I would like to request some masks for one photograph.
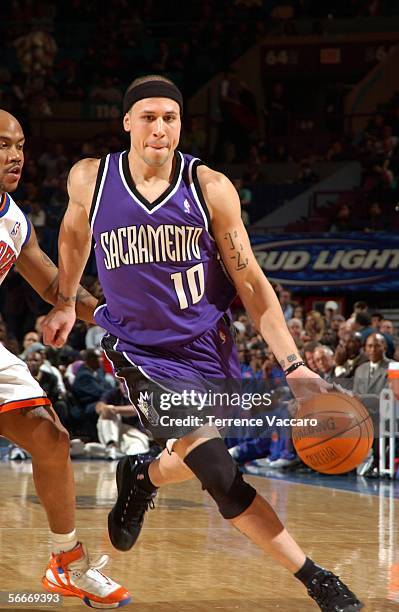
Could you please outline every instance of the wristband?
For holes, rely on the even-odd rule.
[[[305,362],[303,361],[299,361],[297,362],[296,362],[290,366],[285,370],[284,371],[285,376],[289,375],[290,374],[300,367],[302,366],[306,366]]]

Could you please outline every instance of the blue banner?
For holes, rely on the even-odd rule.
[[[314,292],[361,291],[369,289],[373,291],[386,291],[399,290],[399,236],[387,233],[347,233],[343,234],[303,234],[252,236],[251,241],[256,258],[269,280],[278,283],[297,292]]]

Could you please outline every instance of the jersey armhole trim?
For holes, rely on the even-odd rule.
[[[26,220],[27,226],[27,231],[26,236],[23,243],[21,247],[22,248],[27,244],[30,238],[31,234],[31,222],[26,214],[23,211],[23,214]]]
[[[2,217],[6,215],[10,207],[10,198],[7,193],[3,193],[0,197],[0,217]]]
[[[106,176],[108,168],[109,160],[109,154],[106,156],[101,158],[97,174],[96,180],[95,187],[89,213],[89,221],[91,229],[93,230],[93,226],[98,209]]]
[[[195,159],[192,163],[191,172],[191,176],[192,182],[191,186],[193,194],[202,213],[204,217],[206,228],[213,240],[214,238],[212,231],[210,214],[204,197],[202,191],[199,181],[197,171],[198,167],[205,164],[199,159]]]

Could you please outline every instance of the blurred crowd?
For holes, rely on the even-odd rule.
[[[110,365],[100,348],[104,329],[77,321],[65,346],[57,351],[42,344],[41,324],[43,315],[37,317],[19,343],[5,319],[0,324],[0,341],[27,363],[29,369],[49,396],[60,419],[71,435],[71,455],[116,459],[125,454],[155,452],[159,449],[142,428],[124,388],[114,376]],[[275,288],[288,326],[300,354],[307,365],[329,383],[337,383],[346,390],[375,399],[371,404],[371,410],[378,414],[378,397],[382,389],[387,388],[387,373],[389,362],[399,360],[399,333],[392,321],[384,318],[381,313],[371,310],[365,302],[357,301],[348,316],[341,312],[339,303],[333,300],[319,302],[318,309],[308,310],[286,289],[277,284]],[[282,370],[271,351],[239,304],[235,304],[232,311],[241,373],[243,391],[247,393],[270,392],[273,400],[270,410],[283,419],[294,414],[295,406]],[[310,470],[299,461],[293,448],[289,429],[278,428],[266,434],[246,432],[226,441],[234,458],[241,464],[257,468]],[[378,476],[378,450],[376,442],[373,451],[359,469],[360,474],[373,477]],[[11,448],[11,458],[23,458],[27,455],[21,449]],[[93,278],[90,288],[100,298],[102,291]]]
[[[379,408],[379,396],[382,390],[388,387],[387,371],[390,361],[399,361],[399,338],[395,324],[378,312],[370,310],[366,302],[358,301],[353,306],[353,310],[348,317],[341,312],[339,303],[331,299],[320,303],[318,309],[305,311],[304,307],[294,299],[289,290],[277,285],[276,290],[289,330],[306,365],[321,376],[326,381],[356,395],[367,396],[367,406],[373,418],[378,420]],[[238,351],[244,388],[253,392],[270,391],[274,397],[272,413],[280,418],[288,418],[294,415],[296,407],[283,373],[273,354],[251,323],[247,314],[238,310],[235,315]],[[256,473],[258,468],[312,471],[298,459],[293,446],[289,429],[277,429],[252,438],[247,436],[240,440],[228,440],[231,454],[241,464],[245,464],[247,469]],[[358,469],[358,474],[368,477],[378,477],[378,441],[374,442],[373,449]]]

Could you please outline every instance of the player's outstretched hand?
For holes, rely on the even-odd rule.
[[[43,321],[42,325],[43,337],[43,341],[45,345],[49,345],[55,348],[61,348],[65,343],[76,319],[75,309],[69,308],[67,309],[55,306],[48,314]]]
[[[329,392],[333,390],[333,385],[325,381],[316,373],[305,366],[301,366],[286,377],[287,382],[294,396],[299,403],[307,401],[316,394]]]

